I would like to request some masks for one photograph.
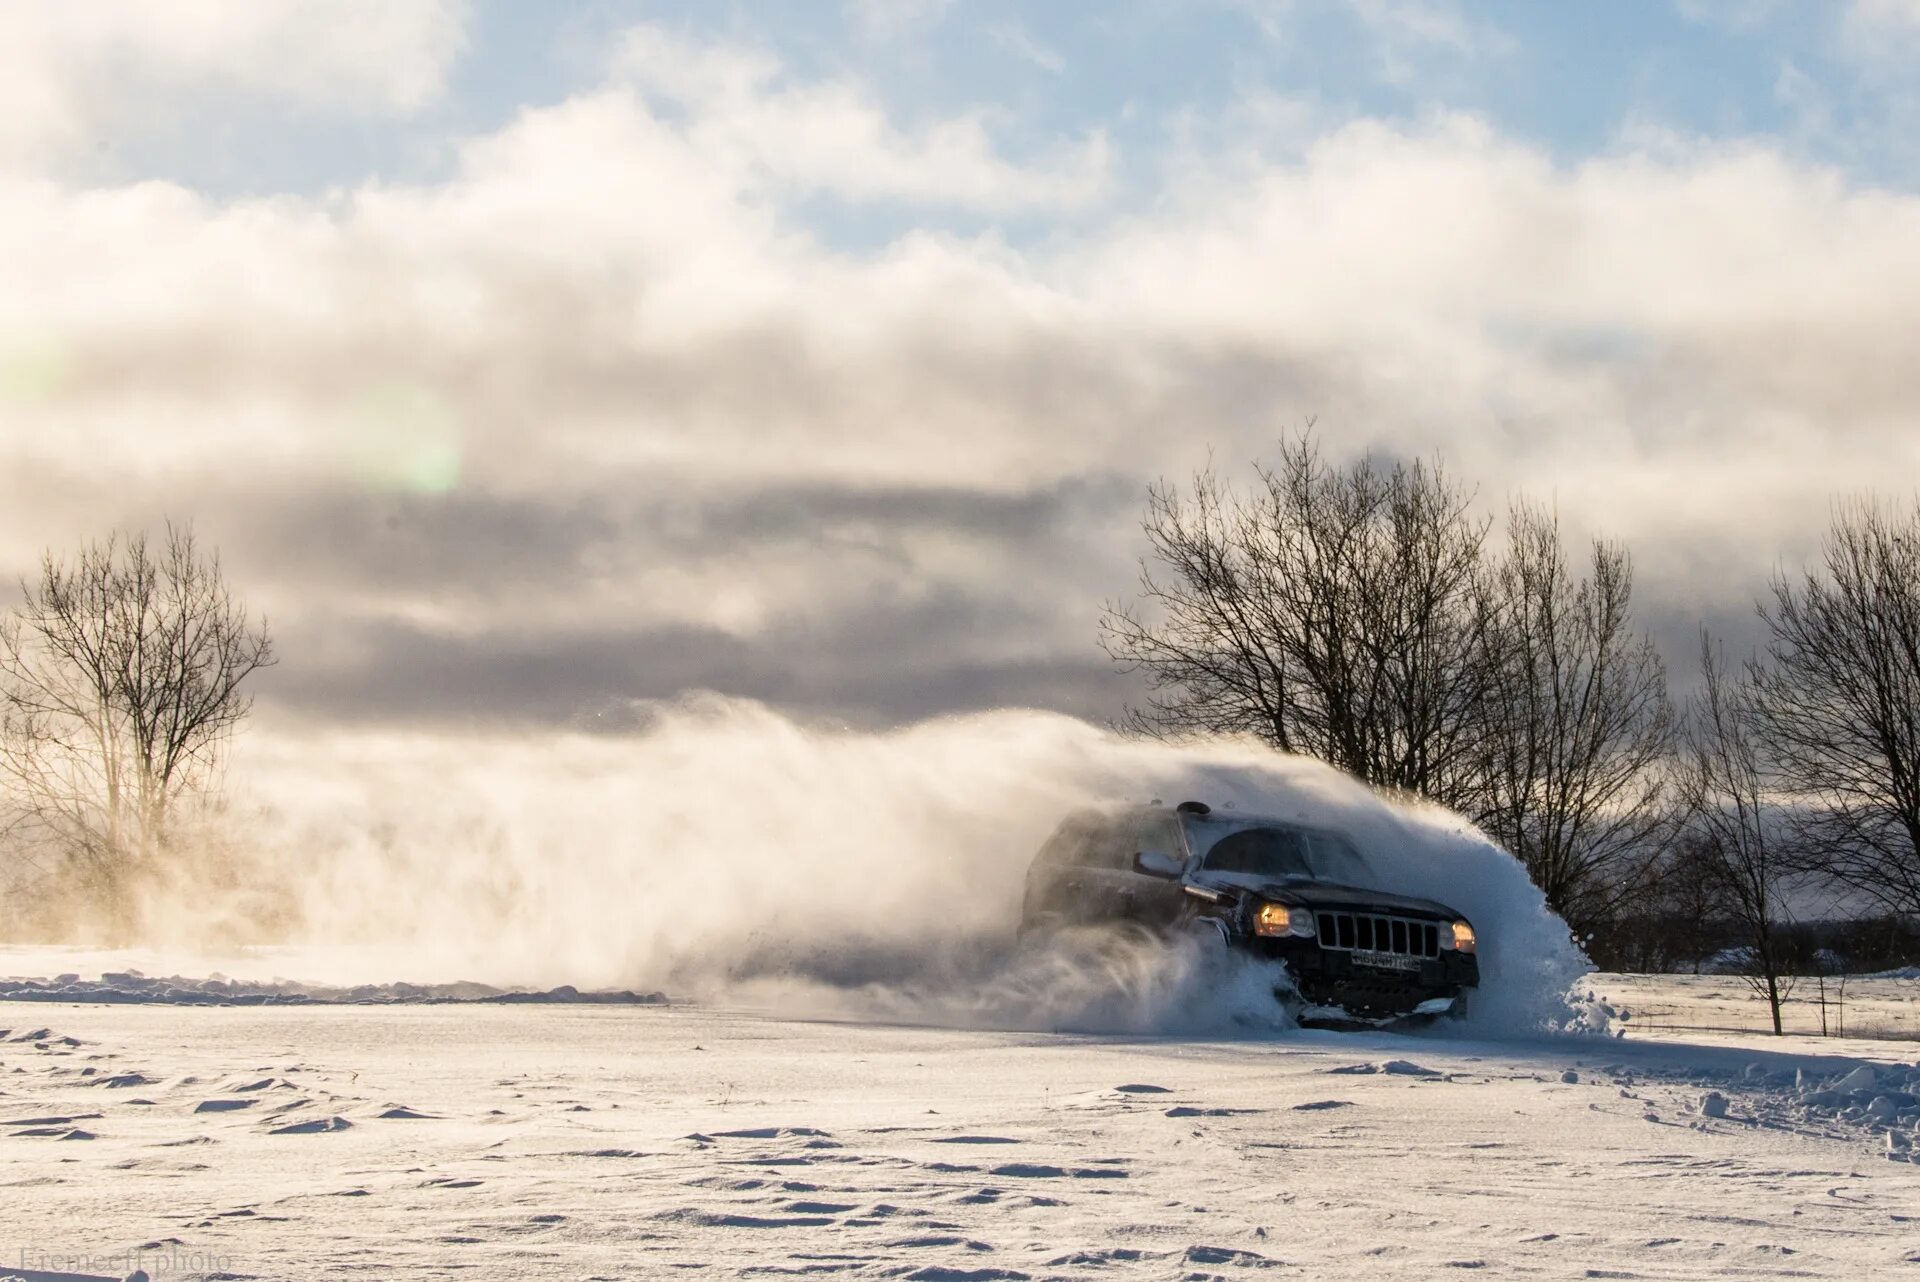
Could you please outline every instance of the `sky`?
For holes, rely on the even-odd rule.
[[[1213,463],[1233,475],[1310,419],[1334,456],[1438,457],[1494,511],[1522,492],[1555,504],[1570,533],[1622,538],[1635,554],[1640,615],[1678,665],[1703,620],[1741,641],[1768,574],[1806,561],[1836,496],[1913,497],[1920,431],[1920,0],[1633,0],[1587,5],[1431,0],[1143,0],[1129,5],[918,0],[521,4],[500,0],[20,0],[0,18],[0,579],[105,533],[190,520],[244,599],[271,619],[282,661],[257,684],[263,717],[322,728],[629,727],[656,700],[703,688],[859,726],[1014,704],[1113,718],[1138,687],[1098,650],[1098,612],[1134,586],[1144,486]]]

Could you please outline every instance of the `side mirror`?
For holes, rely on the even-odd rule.
[[[1133,861],[1133,871],[1144,875],[1166,879],[1176,879],[1181,875],[1184,869],[1183,861],[1171,855],[1152,851],[1142,851],[1135,853]]]

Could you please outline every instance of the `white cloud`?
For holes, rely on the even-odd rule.
[[[1010,21],[995,24],[988,29],[988,34],[996,43],[1018,58],[1052,75],[1061,75],[1067,67],[1061,53],[1037,41],[1021,23]]]
[[[1465,53],[1473,52],[1487,37],[1485,32],[1474,27],[1455,6],[1442,0],[1343,0],[1347,7],[1363,22],[1377,34],[1409,43],[1437,46]]]
[[[139,0],[94,0],[81,4],[25,2],[0,8],[0,159],[34,159],[95,141],[102,131],[145,127],[177,97],[213,91],[232,92],[330,114],[417,110],[437,94],[464,35],[466,0],[176,0],[162,5]]]
[[[1915,57],[1920,57],[1920,0],[1853,0],[1845,9],[1840,26],[1840,48],[1859,69],[1881,82],[1880,87],[1910,99],[1914,96],[1913,71]]]
[[[1920,27],[1920,0],[1851,0],[1850,15],[1855,21],[1902,26]]]
[[[1413,86],[1428,78],[1509,55],[1516,48],[1514,41],[1495,25],[1476,20],[1454,0],[1319,0],[1318,8],[1343,12],[1363,29],[1369,41],[1376,76],[1386,84]],[[1284,42],[1293,41],[1302,11],[1300,0],[1230,0],[1270,38]]]
[[[1881,166],[1903,171],[1910,182],[1920,171],[1920,81],[1913,72],[1920,63],[1920,0],[1854,0],[1844,12],[1837,39],[1839,51],[1853,75],[1851,81],[1833,90],[1839,100],[1860,102],[1841,128],[1821,140],[1830,154],[1848,157],[1864,154],[1878,159]]]
[[[1433,72],[1436,59],[1450,66],[1475,65],[1510,54],[1515,45],[1498,27],[1470,20],[1452,0],[1341,0],[1369,30],[1374,40],[1374,55],[1381,79],[1394,85],[1414,85]]]
[[[1782,8],[1783,0],[1676,0],[1676,8],[1683,19],[1694,23],[1723,25],[1735,29],[1750,29],[1766,23]]]
[[[953,8],[953,0],[844,0],[843,8],[852,22],[870,34],[881,36],[896,36],[925,29],[939,22]]]
[[[703,154],[743,175],[802,190],[823,191],[853,200],[959,207],[992,212],[1086,209],[1104,198],[1110,185],[1110,156],[1105,138],[1098,133],[1026,165],[1007,160],[997,150],[985,110],[941,118],[914,128],[901,127],[865,86],[855,80],[796,81],[771,54],[734,45],[689,42],[658,27],[639,27],[626,35],[614,60],[614,72],[651,101],[668,104],[688,114],[687,135]]]

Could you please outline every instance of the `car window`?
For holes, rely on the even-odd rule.
[[[1177,819],[1171,814],[1163,812],[1147,812],[1136,817],[1132,834],[1132,847],[1128,852],[1129,860],[1134,852],[1151,852],[1183,860],[1185,852]]]
[[[1043,863],[1081,867],[1112,868],[1130,867],[1134,850],[1134,826],[1128,818],[1090,812],[1070,817],[1043,846],[1037,857]]]
[[[1080,865],[1088,862],[1088,853],[1097,841],[1102,825],[1101,817],[1090,812],[1071,816],[1061,824],[1042,846],[1036,857],[1037,862],[1054,865]]]
[[[1132,816],[1115,816],[1106,820],[1086,862],[1090,866],[1108,869],[1131,869],[1134,853],[1139,849],[1137,824]]]
[[[1212,870],[1275,877],[1312,875],[1305,834],[1301,830],[1271,826],[1243,828],[1213,841],[1205,856],[1204,866]]]

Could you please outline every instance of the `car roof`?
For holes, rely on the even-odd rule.
[[[1300,828],[1325,827],[1306,819],[1262,812],[1216,807],[1203,814],[1162,805],[1136,805],[1126,808],[1139,813],[1170,815],[1183,821],[1227,822],[1247,824],[1264,824]]]
[[[1239,826],[1267,825],[1306,830],[1339,831],[1338,826],[1315,822],[1302,817],[1220,807],[1215,807],[1203,814],[1160,803],[1108,802],[1081,806],[1063,817],[1061,825],[1146,816],[1170,817],[1183,822],[1190,821],[1233,824]]]

